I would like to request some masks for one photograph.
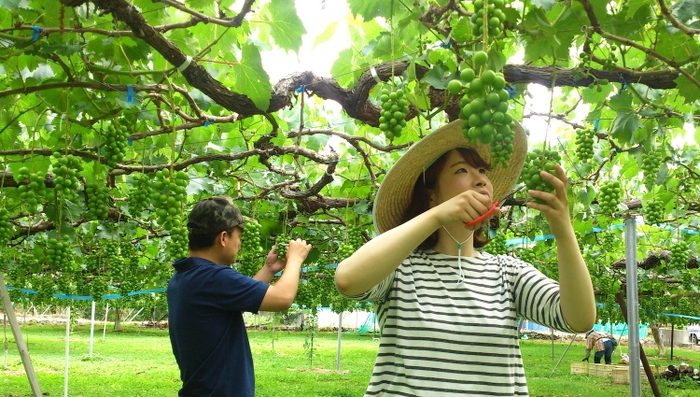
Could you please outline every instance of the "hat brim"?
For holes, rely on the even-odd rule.
[[[409,149],[394,165],[386,175],[375,197],[373,209],[373,219],[376,230],[381,234],[401,224],[404,214],[410,203],[413,189],[419,175],[437,159],[445,153],[458,148],[473,148],[487,163],[491,164],[491,144],[473,143],[466,139],[462,131],[462,120],[456,120],[432,132],[413,145]],[[514,149],[507,167],[500,165],[490,170],[487,174],[494,187],[494,198],[499,201],[508,194],[517,181],[522,170],[527,153],[527,138],[521,125],[516,121],[513,145]]]

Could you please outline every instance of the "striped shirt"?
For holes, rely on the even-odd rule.
[[[431,250],[417,250],[412,253],[392,274],[368,291],[351,299],[374,302],[381,331],[381,340],[372,376],[365,396],[463,396],[467,395],[490,396],[527,396],[528,392],[519,345],[517,321],[520,316],[551,328],[575,334],[565,321],[560,308],[559,285],[529,264],[513,257],[502,255],[496,256],[483,252],[477,257],[462,257],[463,282],[459,283],[458,257],[441,254]]]

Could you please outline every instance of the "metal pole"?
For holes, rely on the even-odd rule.
[[[554,333],[553,329],[550,329],[551,333],[550,335],[551,345],[551,359],[553,362],[555,358],[554,347]]]
[[[340,368],[341,348],[342,326],[342,312],[339,313],[338,323],[338,327],[337,346],[337,353],[336,372],[340,374]]]
[[[33,393],[35,397],[39,397],[43,396],[38,380],[31,361],[30,354],[26,345],[16,318],[13,305],[10,299],[4,280],[4,276],[2,272],[0,272],[0,295],[5,312],[10,324],[15,340],[20,355]]]
[[[64,385],[64,397],[68,397],[68,388],[69,366],[69,354],[70,332],[70,316],[71,318],[70,306],[67,306],[66,315],[66,332],[65,355],[65,362]]]
[[[106,328],[108,317],[109,305],[107,302],[106,307],[105,316],[102,339],[104,342],[106,333]]]
[[[95,301],[93,298],[91,306],[91,319],[90,334],[89,355],[92,356],[93,352],[94,333],[95,317]]]
[[[559,359],[555,366],[551,372],[549,376],[550,377],[552,376],[563,359],[568,351],[570,347],[573,343],[577,335],[575,334],[574,334],[571,341]]]
[[[625,237],[626,259],[626,283],[627,305],[628,338],[630,362],[629,366],[630,386],[630,397],[641,397],[640,359],[639,338],[638,295],[636,245],[636,225],[634,216],[629,216],[625,218]]]

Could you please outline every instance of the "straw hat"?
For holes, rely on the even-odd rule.
[[[404,213],[410,203],[413,189],[419,175],[437,159],[443,154],[451,150],[462,147],[475,149],[478,153],[487,163],[491,163],[491,148],[489,144],[472,143],[463,136],[461,120],[456,120],[434,131],[413,145],[395,164],[386,175],[376,195],[373,208],[373,219],[376,230],[381,234],[401,224]],[[508,194],[518,179],[522,170],[527,153],[527,138],[520,123],[516,122],[515,137],[513,143],[514,149],[507,168],[499,165],[487,173],[493,185],[494,191],[494,198],[499,201]]]

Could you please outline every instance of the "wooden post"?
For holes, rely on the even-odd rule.
[[[4,274],[0,271],[0,294],[2,298],[3,306],[6,314],[9,320],[14,337],[33,393],[35,397],[42,397],[43,395],[30,359],[29,352],[23,338],[14,312],[14,308],[10,299],[4,280]]]

